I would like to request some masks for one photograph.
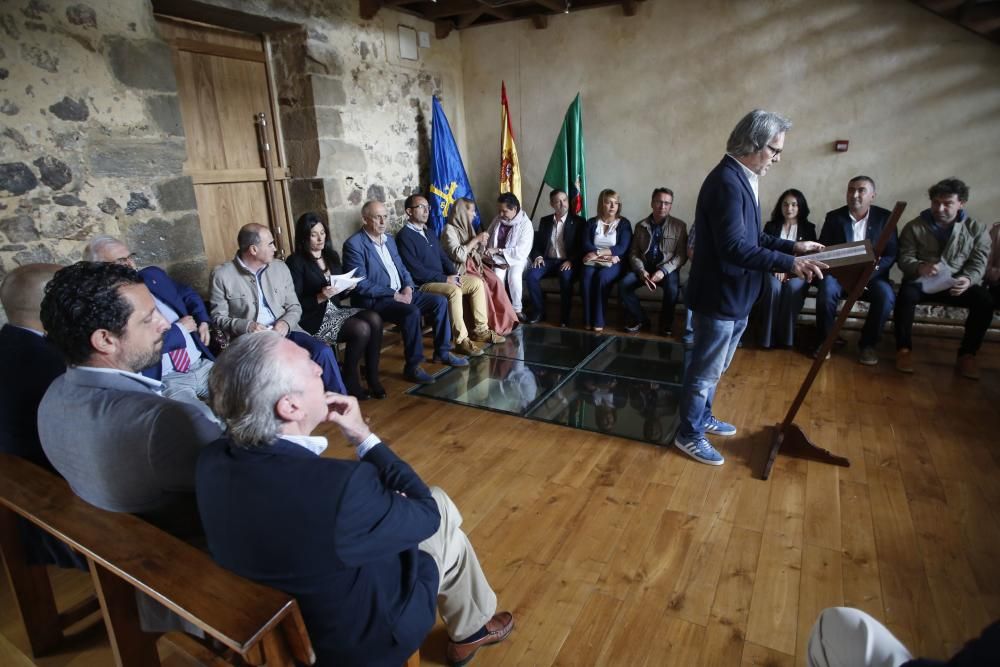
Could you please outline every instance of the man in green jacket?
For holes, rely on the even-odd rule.
[[[993,305],[989,292],[982,284],[990,249],[990,239],[984,226],[969,216],[964,209],[969,197],[969,187],[956,177],[940,181],[928,190],[931,206],[906,225],[899,237],[898,263],[904,277],[895,305],[894,321],[897,352],[896,367],[900,372],[913,373],[911,337],[915,308],[918,303],[927,301],[966,308],[968,312],[964,334],[958,352],[957,370],[964,378],[979,379],[979,372],[975,356],[992,321]]]

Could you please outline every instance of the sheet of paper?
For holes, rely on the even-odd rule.
[[[356,267],[346,274],[332,275],[329,278],[331,286],[337,289],[338,293],[347,289],[349,289],[356,285],[361,281],[364,280],[364,276],[354,277],[354,273],[356,272]]]
[[[938,262],[937,266],[937,273],[932,276],[918,278],[917,282],[921,284],[921,288],[924,293],[931,294],[942,292],[953,287],[955,282],[950,267],[943,262]]]
[[[857,245],[850,247],[845,247],[822,251],[807,255],[807,258],[821,262],[852,257],[864,257],[868,251],[864,245]]]

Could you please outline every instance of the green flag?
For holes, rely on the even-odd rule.
[[[586,218],[586,188],[585,155],[580,97],[579,92],[565,114],[562,127],[553,150],[543,179],[544,183],[554,189],[561,189],[567,192],[571,212]]]

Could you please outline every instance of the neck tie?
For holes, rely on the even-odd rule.
[[[167,353],[173,365],[176,372],[181,373],[186,373],[190,368],[191,362],[189,354],[185,348],[181,348]]]

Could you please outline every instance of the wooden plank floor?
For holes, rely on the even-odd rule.
[[[971,382],[953,375],[954,341],[919,338],[914,376],[895,372],[888,343],[878,368],[857,365],[852,340],[825,365],[798,420],[817,442],[852,459],[847,469],[780,457],[768,483],[750,477],[750,454],[769,445],[766,427],[781,419],[811,361],[792,351],[740,350],[718,393],[717,414],[741,428],[735,438],[714,438],[728,461],[720,468],[699,465],[673,450],[405,395],[398,348],[386,352],[382,369],[392,400],[364,403],[374,429],[430,483],[447,489],[463,512],[465,526],[504,608],[514,610],[518,627],[506,643],[478,653],[477,665],[803,665],[808,633],[818,611],[830,605],[854,605],[882,619],[915,653],[941,659],[1000,615],[1000,348],[988,343],[980,355],[984,380]],[[0,664],[28,664],[25,639],[5,581],[0,594]],[[111,664],[100,635],[79,651],[42,660],[36,664],[84,666]],[[422,648],[424,665],[443,664],[445,635],[439,625]],[[61,600],[77,597],[87,579],[63,573],[59,578]],[[351,451],[334,436],[329,455],[348,457]]]

